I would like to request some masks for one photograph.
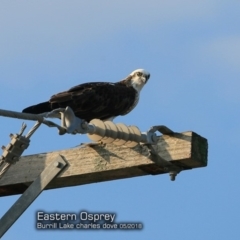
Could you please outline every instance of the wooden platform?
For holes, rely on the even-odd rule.
[[[157,165],[151,160],[148,147],[144,145],[139,145],[132,149],[122,146],[120,147],[110,144],[103,146],[84,146],[60,151],[24,156],[14,165],[9,169],[0,181],[0,196],[5,196],[23,193],[26,189],[44,169],[48,165],[55,159],[57,155],[61,155],[69,164],[46,188],[49,189],[73,186],[91,183],[141,176],[149,174],[153,175],[166,173],[162,166]],[[193,132],[186,132],[182,133],[177,133],[172,136],[164,135],[160,137],[157,145],[153,146],[156,152],[164,159],[186,170],[194,168],[207,166],[207,158],[208,144],[206,139]]]

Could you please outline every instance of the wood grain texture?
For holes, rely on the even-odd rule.
[[[103,146],[99,145],[93,146],[83,146],[75,148],[53,152],[25,156],[21,157],[20,161],[13,165],[3,177],[0,181],[0,196],[3,196],[22,193],[36,178],[44,169],[48,165],[60,154],[67,162],[68,166],[46,187],[49,189],[63,187],[80,185],[90,183],[140,176],[151,174],[160,174],[165,173],[163,167],[158,165],[151,160],[148,147],[144,145],[139,145],[132,149],[124,146],[119,147],[111,144]],[[156,152],[164,159],[176,165],[181,167],[185,170],[194,168],[207,166],[207,153],[208,145],[206,139],[193,132],[185,132],[183,133],[176,133],[172,136],[164,135],[160,136],[157,145],[153,146]]]

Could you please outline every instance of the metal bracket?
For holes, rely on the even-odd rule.
[[[147,132],[156,133],[154,132],[158,131],[163,134],[166,135],[173,135],[174,133],[174,131],[173,131],[167,127],[163,125],[159,125],[151,127],[149,131]]]
[[[62,135],[66,133],[76,134],[77,133],[85,134],[89,132],[88,125],[86,121],[75,116],[74,112],[73,111],[70,107],[65,107],[67,108],[59,108],[47,113],[39,114],[40,115],[43,117],[48,118],[60,118],[61,120],[61,126],[54,124],[51,121],[52,126],[58,127],[59,131],[59,135]],[[47,120],[46,123],[44,122],[46,124],[49,126]]]
[[[172,130],[167,127],[163,125],[156,125],[158,126],[153,126],[146,132],[142,133],[142,138],[144,135],[144,138],[147,138],[143,140],[149,144],[156,144],[158,139],[157,135],[156,134],[157,131],[163,134],[168,135],[172,135],[175,133]]]
[[[146,133],[148,140],[149,143],[150,141],[150,144],[144,144],[148,147],[150,156],[149,158],[158,165],[162,167],[163,167],[164,171],[169,173],[170,179],[172,181],[174,181],[177,175],[182,169],[182,168],[175,165],[168,161],[167,161],[160,156],[155,150],[152,145],[157,143],[157,138],[156,131],[158,131],[164,135],[168,135],[170,136],[174,134],[174,131],[163,125],[157,125],[159,126],[154,126],[150,128],[150,130]],[[152,144],[151,142],[152,140]]]
[[[22,195],[14,204],[5,214],[0,220],[0,239],[5,233],[13,224],[23,213],[40,194],[46,187],[56,176],[60,171],[66,167],[67,163],[63,158],[59,155],[52,163],[48,165],[38,177],[28,188]]]
[[[20,132],[17,134],[10,134],[11,141],[10,142],[6,147],[4,146],[2,146],[2,150],[3,150],[2,156],[0,156],[0,160],[4,161],[10,164],[14,164],[17,162],[24,151],[26,149],[27,149],[30,143],[30,141],[29,137],[22,136],[23,133],[27,126],[23,122]]]
[[[11,164],[15,164],[17,162],[24,151],[26,149],[27,149],[30,143],[30,139],[27,138],[18,134],[10,134],[11,142],[5,147],[6,146],[2,146],[3,153],[2,154],[2,160]]]

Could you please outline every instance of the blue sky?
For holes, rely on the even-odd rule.
[[[6,234],[3,239],[51,239],[55,236],[59,239],[162,239],[166,240],[179,239],[239,239],[240,211],[239,207],[240,191],[238,187],[240,166],[238,148],[240,130],[239,125],[240,54],[239,1],[191,0],[178,0],[162,1],[158,0],[138,1],[129,0],[115,1],[106,0],[98,1],[24,1],[9,1],[1,0],[0,5],[0,77],[1,109],[20,111],[27,106],[46,100],[55,93],[87,81],[119,81],[138,68],[144,68],[151,73],[151,79],[143,90],[139,104],[129,115],[117,118],[114,122],[123,122],[129,125],[137,125],[143,132],[155,125],[163,124],[178,132],[192,130],[209,140],[209,167],[181,172],[174,183],[170,181],[168,175],[148,176],[53,190],[43,192]],[[35,229],[36,213],[39,209],[48,212],[78,212],[85,210],[92,212],[113,212],[117,214],[116,222],[142,222],[145,228],[140,231],[40,231]],[[32,154],[70,148],[88,140],[86,136],[59,136],[56,130],[42,126],[32,137],[30,148],[23,154]],[[5,146],[9,141],[8,135],[19,131],[22,121],[0,117],[1,129],[0,143]],[[19,196],[0,198],[0,217],[6,212]],[[27,122],[29,128],[35,123]]]

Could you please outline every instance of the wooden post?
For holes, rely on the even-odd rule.
[[[119,147],[111,144],[103,145],[89,146],[88,145],[70,149],[21,157],[21,159],[7,171],[0,181],[0,196],[5,196],[23,193],[26,188],[34,181],[47,165],[53,161],[60,154],[69,165],[46,187],[49,189],[72,186],[111,180],[140,176],[151,174],[161,174],[166,173],[163,166],[155,164],[151,159],[148,147],[144,145],[139,145],[133,148],[129,148],[124,146]],[[183,133],[176,133],[172,136],[164,135],[160,136],[157,145],[153,145],[154,151],[164,159],[185,170],[194,168],[207,166],[207,153],[208,145],[206,139],[193,132],[185,132]]]

